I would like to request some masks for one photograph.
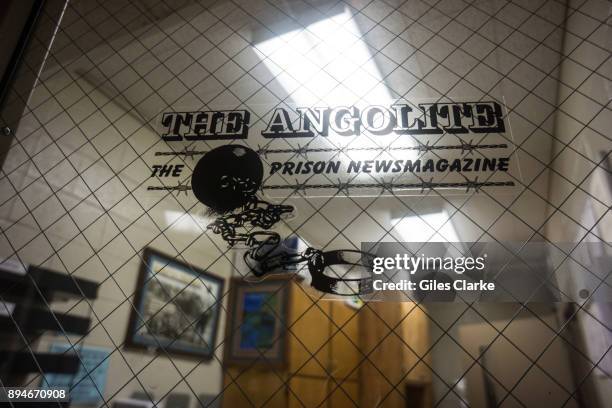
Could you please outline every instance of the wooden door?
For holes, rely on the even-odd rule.
[[[279,408],[283,408],[287,406],[287,401],[286,388],[284,384],[285,374],[282,370],[266,370],[254,368],[244,368],[229,368],[224,376],[224,390],[222,399],[224,407],[248,407],[252,406],[261,407],[261,406]]]
[[[328,406],[332,408],[350,408],[359,407],[359,383],[356,381],[349,380],[341,382],[340,384],[331,384],[332,388]]]
[[[331,304],[331,317],[332,315],[331,330],[332,335],[331,339],[330,362],[329,370],[332,376],[337,379],[344,379],[357,380],[359,376],[360,363],[364,355],[360,350],[359,345],[359,310],[349,307],[344,301],[332,301]]]
[[[293,283],[289,323],[290,327],[289,340],[289,370],[292,374],[322,377],[326,376],[326,370],[329,366],[330,345],[328,341],[330,334],[330,307],[329,302],[323,301],[316,302],[316,295],[311,295]]]
[[[289,400],[288,408],[311,408],[322,406],[326,406],[326,399],[328,395],[328,380],[324,378],[296,376],[289,381],[288,402]]]

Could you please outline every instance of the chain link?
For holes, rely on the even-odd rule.
[[[214,234],[218,234],[231,247],[239,243],[244,243],[248,249],[244,256],[245,261],[255,276],[261,276],[267,272],[275,269],[308,261],[317,250],[309,248],[303,253],[290,253],[286,251],[274,253],[281,244],[281,236],[276,232],[268,230],[278,223],[284,214],[291,214],[294,210],[294,206],[281,204],[272,204],[257,198],[255,194],[258,187],[250,178],[242,178],[234,176],[222,176],[220,188],[243,192],[249,199],[245,205],[237,212],[220,216],[207,226]],[[238,229],[250,230],[255,228],[263,229],[250,232],[237,232]]]
[[[218,234],[231,246],[239,242],[243,242],[249,246],[259,245],[263,242],[270,242],[270,237],[263,240],[257,238],[265,231],[258,231],[250,233],[237,233],[236,228],[257,228],[270,229],[281,220],[282,215],[293,212],[294,207],[289,205],[281,205],[273,204],[260,200],[252,194],[250,200],[244,205],[240,211],[218,217],[216,220],[207,226],[213,233]],[[280,238],[277,233],[269,232],[269,233]]]

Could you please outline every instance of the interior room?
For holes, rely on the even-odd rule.
[[[0,7],[4,73],[0,98],[0,387],[66,390],[30,406],[195,408],[200,407],[607,407],[612,399],[612,300],[610,270],[612,251],[612,2],[604,0],[7,0]],[[445,244],[443,254],[478,255],[475,248],[488,250],[486,274],[434,272],[435,279],[486,279],[492,272],[507,294],[471,297],[458,292],[448,298],[397,291],[372,293],[368,242],[379,252],[396,244],[418,258],[434,245]],[[512,253],[521,263],[492,259],[495,251]],[[421,272],[404,275],[414,283]]]

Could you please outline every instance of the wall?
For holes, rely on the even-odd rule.
[[[550,312],[551,308],[544,305],[531,305],[541,319],[537,319],[527,312],[522,312],[510,323],[507,318],[498,320],[492,325],[487,322],[466,322],[458,328],[458,338],[468,354],[476,357],[481,354],[480,348],[489,346],[490,350],[480,361],[487,370],[495,400],[498,404],[524,372],[529,360],[537,360],[537,368],[527,374],[530,386],[519,386],[514,389],[507,403],[514,403],[520,401],[527,406],[558,406],[579,407],[578,402],[574,400],[567,401],[562,388],[572,389],[574,380],[572,374],[566,346],[562,341],[555,341],[545,349],[547,340],[552,339],[552,332],[547,326],[556,327],[557,323],[555,314]],[[471,407],[487,407],[483,370],[475,366],[466,377],[466,395]],[[516,305],[498,305],[498,313],[508,315],[516,312]],[[511,325],[498,340],[491,342],[497,333],[493,329],[507,325]],[[470,363],[471,359],[464,355],[464,367]]]
[[[27,97],[27,109],[20,122],[0,183],[2,237],[0,241],[0,256],[46,267],[100,283],[97,300],[91,302],[70,300],[53,302],[52,307],[58,311],[71,311],[91,318],[91,331],[85,338],[60,334],[43,336],[36,346],[39,351],[47,351],[51,343],[73,343],[76,348],[83,346],[103,347],[112,351],[106,386],[102,391],[105,399],[125,398],[137,393],[147,392],[159,401],[170,392],[190,394],[192,403],[199,394],[218,394],[222,387],[222,363],[225,313],[222,309],[217,335],[215,357],[210,361],[142,350],[127,349],[124,344],[144,247],[150,247],[171,255],[179,254],[179,260],[195,265],[223,278],[232,275],[232,253],[225,253],[226,245],[214,236],[202,235],[206,225],[205,214],[195,211],[192,218],[184,208],[192,208],[196,201],[193,197],[157,196],[136,188],[149,178],[149,171],[139,154],[145,152],[147,144],[159,142],[159,136],[143,124],[143,119],[129,111],[126,104],[97,88],[76,72],[85,58],[68,34],[60,31],[53,45],[54,49],[32,94],[12,95],[14,99]],[[84,12],[88,4],[77,2],[64,16],[63,25],[76,24],[77,12]],[[128,142],[120,132],[126,129],[140,129]],[[117,119],[118,126],[101,131],[109,119]],[[78,44],[83,48],[91,41],[91,37]],[[39,385],[40,377],[32,376],[33,385]],[[41,51],[35,47],[28,52],[33,55]]]
[[[54,302],[53,306],[57,311],[70,310],[91,317],[91,333],[74,345],[103,347],[112,351],[106,387],[103,392],[106,399],[128,397],[137,392],[148,392],[159,400],[169,392],[193,395],[206,394],[217,395],[221,390],[225,309],[221,312],[215,356],[211,361],[168,354],[129,349],[121,345],[125,342],[141,261],[141,248],[150,247],[168,254],[180,253],[179,260],[205,269],[218,276],[227,278],[234,272],[232,253],[221,255],[218,248],[225,248],[225,243],[202,235],[207,221],[197,214],[192,217],[177,208],[194,206],[194,201],[171,196],[160,199],[154,195],[130,195],[125,188],[143,181],[148,175],[148,170],[139,165],[118,177],[111,175],[111,168],[122,168],[136,157],[125,145],[111,150],[104,160],[98,160],[108,147],[109,135],[101,135],[89,144],[71,154],[71,160],[85,167],[91,165],[83,175],[86,185],[78,178],[61,187],[74,172],[60,163],[60,170],[47,176],[49,198],[46,203],[29,217],[35,224],[10,231],[10,243],[29,239],[39,225],[46,229],[45,240],[37,240],[20,253],[20,259],[34,263],[51,255],[42,265],[100,283],[97,300],[90,302]],[[126,111],[98,91],[90,90],[90,97],[121,115]],[[64,343],[69,341],[63,334],[43,336],[37,348],[45,352],[53,342]],[[55,164],[53,157],[46,156],[23,170],[28,173],[41,171],[37,165],[48,166]],[[59,142],[59,149],[71,149],[76,138],[85,137],[79,132]],[[31,155],[44,147],[45,140],[41,138],[32,147]],[[142,124],[129,115],[124,125],[137,127]],[[88,186],[104,184],[109,187],[92,194]],[[142,137],[154,139],[158,136],[143,128]],[[20,213],[16,203],[8,217],[20,217]],[[59,86],[54,78],[44,84],[51,88]],[[36,200],[45,198],[44,192],[35,189]],[[66,92],[61,96],[71,99],[79,96]],[[69,212],[62,216],[57,215],[65,208]],[[227,300],[223,299],[223,308],[227,308]],[[226,279],[225,293],[230,282]],[[71,343],[79,339],[71,337]]]

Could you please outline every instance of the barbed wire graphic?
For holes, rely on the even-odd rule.
[[[393,147],[389,146],[353,147],[323,148],[316,148],[302,147],[281,149],[260,148],[255,151],[265,157],[269,154],[295,153],[304,156],[310,153],[336,153],[359,152],[374,152],[397,151],[410,151],[427,152],[437,150],[461,150],[461,152],[470,154],[479,149],[492,149],[507,148],[508,144],[474,144],[472,140],[470,142],[453,145],[430,145],[428,141],[426,144],[420,143],[416,146],[397,146]]]
[[[290,190],[306,192],[311,189],[333,189],[342,192],[348,193],[350,189],[379,189],[382,193],[387,192],[391,193],[396,190],[413,189],[420,189],[422,193],[427,190],[433,190],[439,188],[465,188],[468,193],[471,189],[478,193],[482,187],[512,187],[516,184],[512,181],[493,181],[479,182],[477,177],[472,180],[465,177],[466,182],[434,182],[431,178],[429,181],[421,180],[420,182],[408,183],[394,183],[392,180],[369,183],[351,183],[339,181],[335,183],[313,184],[296,182],[292,184],[262,185],[261,190]]]
[[[178,156],[189,157],[193,160],[196,155],[203,155],[207,153],[207,151],[196,150],[191,147],[193,143],[191,145],[185,146],[183,150],[177,151],[161,151],[155,152],[155,156]]]
[[[363,147],[314,148],[305,146],[299,146],[296,148],[259,148],[254,151],[265,158],[271,154],[297,154],[306,157],[310,153],[336,153],[359,152],[374,152],[397,151],[411,151],[426,152],[438,150],[459,150],[463,153],[473,154],[474,151],[485,149],[495,149],[508,148],[508,144],[503,143],[499,144],[474,144],[472,139],[468,142],[462,142],[461,144],[449,145],[430,145],[429,142],[425,143],[420,143],[416,146],[398,146],[392,147],[388,146],[384,147],[379,146]],[[208,152],[191,149],[190,145],[179,151],[164,151],[156,152],[154,156],[180,156],[193,158],[197,155],[203,155]]]
[[[307,194],[307,190],[320,189],[331,189],[348,194],[351,189],[379,189],[382,193],[387,192],[392,193],[397,190],[414,189],[420,190],[421,194],[425,191],[431,191],[437,188],[443,188],[456,189],[465,188],[467,192],[473,191],[478,192],[484,187],[512,187],[516,184],[511,181],[493,181],[479,182],[477,177],[473,180],[463,176],[467,180],[463,182],[434,182],[432,178],[428,181],[422,179],[418,182],[410,183],[396,183],[392,180],[369,183],[355,183],[339,181],[335,183],[312,184],[307,182],[299,182],[284,184],[262,185],[259,190],[286,190],[301,191]],[[146,190],[153,191],[170,191],[177,192],[178,196],[183,191],[187,196],[187,192],[191,190],[191,186],[180,181],[177,185],[169,186],[148,186]]]
[[[171,191],[176,192],[177,196],[182,192],[187,196],[188,192],[192,190],[192,187],[187,183],[187,179],[183,181],[179,181],[177,185],[169,186],[147,186],[147,191]]]

